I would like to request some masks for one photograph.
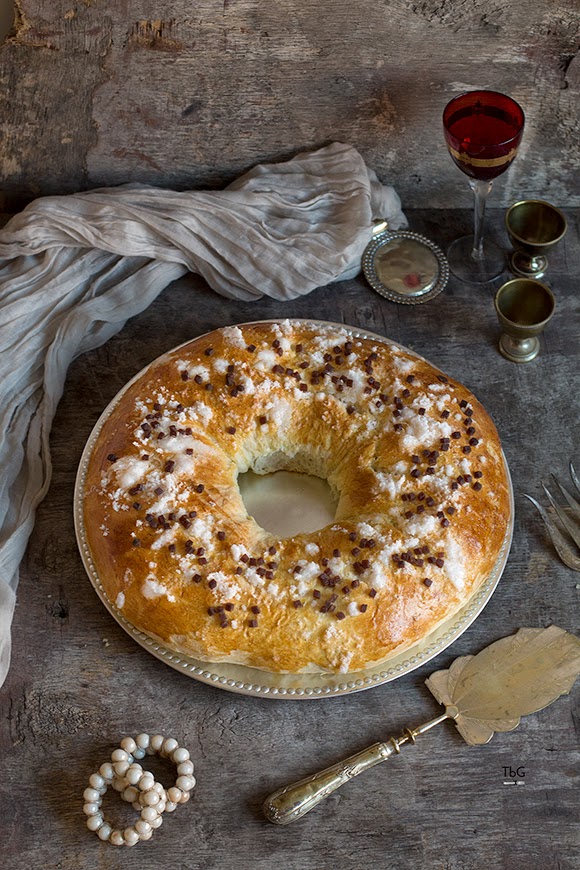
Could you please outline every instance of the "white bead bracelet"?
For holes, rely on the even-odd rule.
[[[112,751],[111,762],[105,762],[89,779],[89,786],[84,792],[84,811],[87,816],[87,827],[96,833],[101,840],[110,842],[114,845],[134,846],[141,840],[151,839],[154,830],[162,824],[162,815],[164,811],[173,812],[179,804],[186,803],[195,784],[189,752],[178,745],[174,738],[165,738],[161,735],[140,734],[135,739],[127,737],[121,741],[120,748]],[[114,829],[104,817],[102,811],[102,799],[109,786],[120,793],[121,797],[140,812],[140,817],[135,824],[124,829]],[[145,771],[139,762],[147,754],[156,754],[172,760],[177,766],[178,775],[175,784],[166,791],[162,784],[156,781],[152,773]]]

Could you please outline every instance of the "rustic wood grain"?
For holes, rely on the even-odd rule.
[[[335,139],[356,146],[384,180],[394,182],[407,207],[467,206],[471,198],[465,179],[449,158],[443,142],[440,113],[448,100],[461,91],[481,87],[506,91],[522,103],[528,120],[520,154],[508,174],[497,182],[493,201],[499,205],[538,195],[562,205],[579,206],[580,128],[577,111],[580,94],[580,21],[575,4],[560,0],[416,0],[381,0],[372,4],[335,0],[331,5],[305,0],[228,0],[116,2],[112,0],[17,0],[18,17],[14,33],[0,49],[0,106],[3,140],[0,162],[0,186],[7,210],[14,210],[35,196],[127,182],[142,182],[181,188],[223,185],[260,160],[277,160]]]
[[[541,494],[538,480],[552,470],[564,478],[569,457],[580,459],[578,435],[579,308],[577,287],[580,274],[579,211],[568,210],[570,233],[553,253],[547,278],[557,297],[558,309],[543,337],[541,355],[531,364],[516,367],[499,356],[492,287],[477,288],[452,281],[438,300],[412,309],[379,298],[361,278],[323,288],[296,302],[233,302],[216,296],[195,276],[178,281],[103,347],[78,359],[71,368],[53,429],[54,480],[40,511],[22,571],[14,629],[14,663],[0,695],[0,853],[6,870],[69,870],[167,868],[178,870],[336,870],[476,870],[574,870],[579,867],[579,687],[548,709],[524,719],[517,731],[496,735],[487,747],[467,747],[449,723],[419,740],[418,745],[346,786],[300,823],[281,829],[265,823],[259,807],[268,792],[387,736],[437,715],[438,707],[422,682],[431,672],[522,627],[554,624],[579,632],[577,577],[557,560],[538,517],[521,493]],[[471,387],[494,417],[502,437],[515,488],[516,522],[513,546],[504,576],[486,609],[465,634],[435,660],[395,682],[347,697],[303,702],[247,698],[204,685],[175,672],[142,650],[108,615],[85,576],[74,538],[72,504],[75,473],[84,444],[103,407],[136,371],[169,348],[207,330],[230,323],[284,316],[330,318],[377,331],[411,347]],[[151,842],[120,852],[85,830],[81,798],[87,779],[124,735],[144,731],[172,734],[191,751],[199,780],[190,803],[168,818]],[[411,225],[443,245],[469,226],[469,212],[411,212]],[[504,787],[504,766],[525,767],[525,787]],[[500,211],[491,215],[490,233],[507,247]],[[106,809],[120,820],[119,802],[112,798]]]

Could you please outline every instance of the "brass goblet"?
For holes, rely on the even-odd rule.
[[[555,307],[555,299],[551,291],[547,286],[535,279],[516,278],[509,281],[500,287],[495,296],[495,308],[502,331],[499,342],[500,353],[510,361],[520,363],[532,361],[538,354],[540,345],[538,338],[553,315]]]
[[[510,266],[513,273],[525,278],[539,278],[543,276],[548,264],[547,252],[563,238],[567,228],[567,222],[563,213],[553,205],[540,200],[524,200],[511,206],[505,215],[505,225],[514,249],[510,257]]]

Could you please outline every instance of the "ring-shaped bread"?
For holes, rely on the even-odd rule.
[[[461,608],[492,570],[505,537],[510,510],[507,474],[496,429],[483,407],[465,387],[390,342],[356,337],[346,328],[289,320],[221,328],[157,359],[123,394],[98,435],[87,466],[84,508],[86,537],[97,573],[110,602],[131,624],[176,651],[204,660],[240,663],[277,672],[348,672],[374,665],[425,637],[443,620]],[[262,529],[246,512],[236,477],[250,468],[259,474],[286,468],[327,478],[338,503],[334,522],[317,532],[279,539]]]

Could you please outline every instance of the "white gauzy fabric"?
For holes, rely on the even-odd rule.
[[[59,197],[48,197],[34,201],[0,232],[0,377],[0,686],[6,677],[10,656],[10,632],[20,562],[33,526],[35,511],[50,483],[49,433],[69,364],[78,355],[102,344],[123,327],[126,320],[145,309],[167,285],[188,271],[201,275],[214,290],[227,297],[248,300],[264,295],[289,301],[329,282],[357,275],[374,218],[386,218],[393,229],[407,224],[396,192],[381,184],[354,148],[335,142],[315,152],[304,153],[284,163],[257,166],[221,192],[177,192],[134,184]]]

